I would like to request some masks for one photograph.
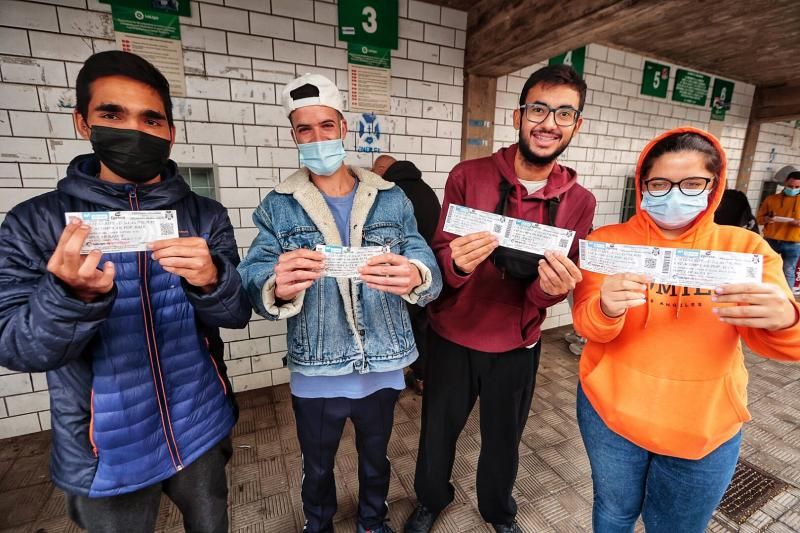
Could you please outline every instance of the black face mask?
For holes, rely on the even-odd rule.
[[[102,163],[119,176],[131,182],[138,183],[146,183],[160,174],[167,164],[170,151],[170,141],[165,139],[136,130],[98,126],[92,126],[90,140],[94,151]]]

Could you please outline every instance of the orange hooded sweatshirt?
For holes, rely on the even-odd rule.
[[[779,332],[723,324],[712,310],[712,291],[654,284],[649,286],[645,305],[629,309],[622,317],[610,318],[600,308],[600,287],[605,276],[583,270],[583,281],[575,288],[574,321],[576,330],[588,340],[580,360],[580,380],[587,398],[610,429],[641,447],[655,453],[689,459],[702,458],[735,435],[750,416],[747,407],[747,376],[740,339],[762,356],[784,361],[800,361],[800,322]],[[709,207],[676,239],[667,238],[647,213],[637,205],[635,215],[626,223],[602,227],[588,236],[589,240],[624,244],[756,253],[765,256],[763,281],[780,286],[794,302],[781,270],[781,260],[760,236],[746,229],[715,224],[712,219],[725,187],[727,161],[723,149],[716,138],[704,131],[686,127],[669,131],[650,142],[640,156],[635,175],[637,198],[641,199],[640,172],[644,157],[660,139],[677,132],[696,132],[710,139],[722,156],[723,170],[709,199]],[[800,317],[800,307],[795,303],[795,315]]]

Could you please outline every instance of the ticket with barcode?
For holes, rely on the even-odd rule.
[[[763,255],[721,251],[616,244],[593,241],[579,240],[580,268],[588,271],[610,275],[621,273],[644,274],[655,283],[701,289],[712,289],[724,284],[734,283],[761,282],[763,269]]]
[[[316,251],[322,253],[325,257],[325,263],[326,267],[323,273],[323,276],[341,278],[359,278],[358,268],[365,265],[370,258],[390,251],[390,248],[379,246],[357,247],[349,247],[334,245],[317,245]]]
[[[137,252],[147,250],[147,244],[157,240],[175,238],[179,237],[176,210],[145,210],[141,211],[66,212],[65,219],[67,223],[76,218],[92,228],[81,250],[81,254],[87,254],[93,250],[99,250],[104,253]]]
[[[444,224],[443,231],[461,236],[483,231],[487,231],[497,236],[501,246],[532,253],[543,255],[545,251],[559,251],[567,255],[570,249],[575,235],[574,231],[509,217],[454,204],[450,204]]]

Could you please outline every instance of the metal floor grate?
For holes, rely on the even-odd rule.
[[[755,466],[742,460],[739,460],[732,480],[722,499],[718,509],[731,520],[739,524],[743,523],[757,510],[773,497],[788,488],[787,484]]]

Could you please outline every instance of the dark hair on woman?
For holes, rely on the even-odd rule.
[[[640,179],[647,177],[653,165],[658,158],[667,153],[692,152],[699,152],[705,156],[705,166],[708,171],[718,178],[722,171],[722,156],[712,142],[702,135],[694,132],[685,132],[668,136],[661,140],[653,146],[643,161],[640,174]]]
[[[582,111],[586,100],[587,86],[585,82],[575,69],[568,65],[559,64],[561,65],[549,65],[541,68],[531,74],[522,88],[519,100],[519,106],[525,105],[529,90],[538,84],[550,86],[567,86],[575,90],[579,95],[579,110]]]
[[[80,115],[86,118],[88,114],[88,108],[91,97],[91,84],[98,79],[105,77],[122,76],[138,81],[149,86],[157,92],[163,103],[168,124],[174,126],[169,86],[169,82],[159,70],[144,58],[132,53],[115,50],[96,53],[88,58],[79,72],[76,81],[76,109]]]

